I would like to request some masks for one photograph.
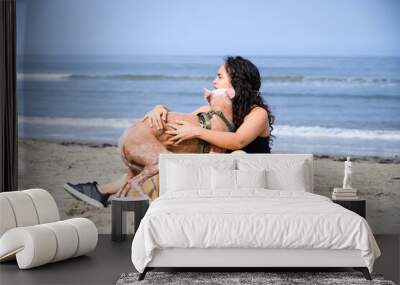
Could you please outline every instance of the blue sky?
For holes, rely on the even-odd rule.
[[[257,55],[358,56],[400,56],[400,0],[338,0],[334,1],[318,0],[282,0],[278,1],[212,0],[195,1],[171,0],[17,0],[17,23],[18,35],[17,40],[18,54],[43,55],[85,54],[132,55],[217,55],[232,54]]]

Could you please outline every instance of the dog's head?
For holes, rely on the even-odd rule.
[[[227,89],[219,89],[211,90],[211,91],[205,88],[204,89],[204,97],[207,102],[210,106],[223,105],[228,104],[226,103],[231,103],[232,98],[235,96],[235,91],[233,88]]]

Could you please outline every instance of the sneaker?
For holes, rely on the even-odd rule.
[[[77,199],[84,201],[91,205],[96,207],[103,208],[107,206],[107,201],[110,195],[111,194],[104,194],[99,191],[97,186],[98,184],[95,180],[94,182],[74,184],[68,183],[64,183],[64,189]]]

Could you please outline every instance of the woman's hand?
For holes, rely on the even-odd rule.
[[[157,127],[157,129],[163,129],[164,127],[164,123],[167,119],[167,114],[169,110],[165,107],[162,105],[156,105],[150,112],[146,113],[144,117],[141,119],[142,123],[145,119],[149,119],[149,124],[152,129],[153,125]]]
[[[172,137],[168,139],[167,144],[172,144],[176,146],[177,145],[181,142],[185,140],[186,140],[199,137],[201,129],[201,127],[191,125],[191,124],[185,121],[183,121],[177,120],[175,124],[171,123],[166,124],[166,125],[173,129],[171,129],[164,132],[168,134],[173,136]]]

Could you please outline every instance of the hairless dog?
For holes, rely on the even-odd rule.
[[[147,196],[142,187],[143,183],[149,178],[157,174],[159,170],[158,165],[159,154],[164,153],[191,153],[206,152],[223,153],[226,149],[219,148],[197,139],[192,139],[186,140],[177,145],[173,145],[165,143],[172,136],[165,133],[168,127],[161,129],[151,128],[146,120],[136,122],[124,131],[119,141],[119,147],[122,159],[128,167],[127,183],[119,190],[116,197],[125,197],[131,189],[135,192],[131,196]],[[196,114],[191,114],[172,112],[168,112],[166,123],[174,123],[178,120],[185,121],[194,126],[199,126],[213,130],[222,131],[233,131],[234,129],[232,122],[233,117],[232,112],[232,99],[235,94],[233,89],[219,89],[212,91],[205,89],[204,96],[209,104],[203,108],[203,112]]]

